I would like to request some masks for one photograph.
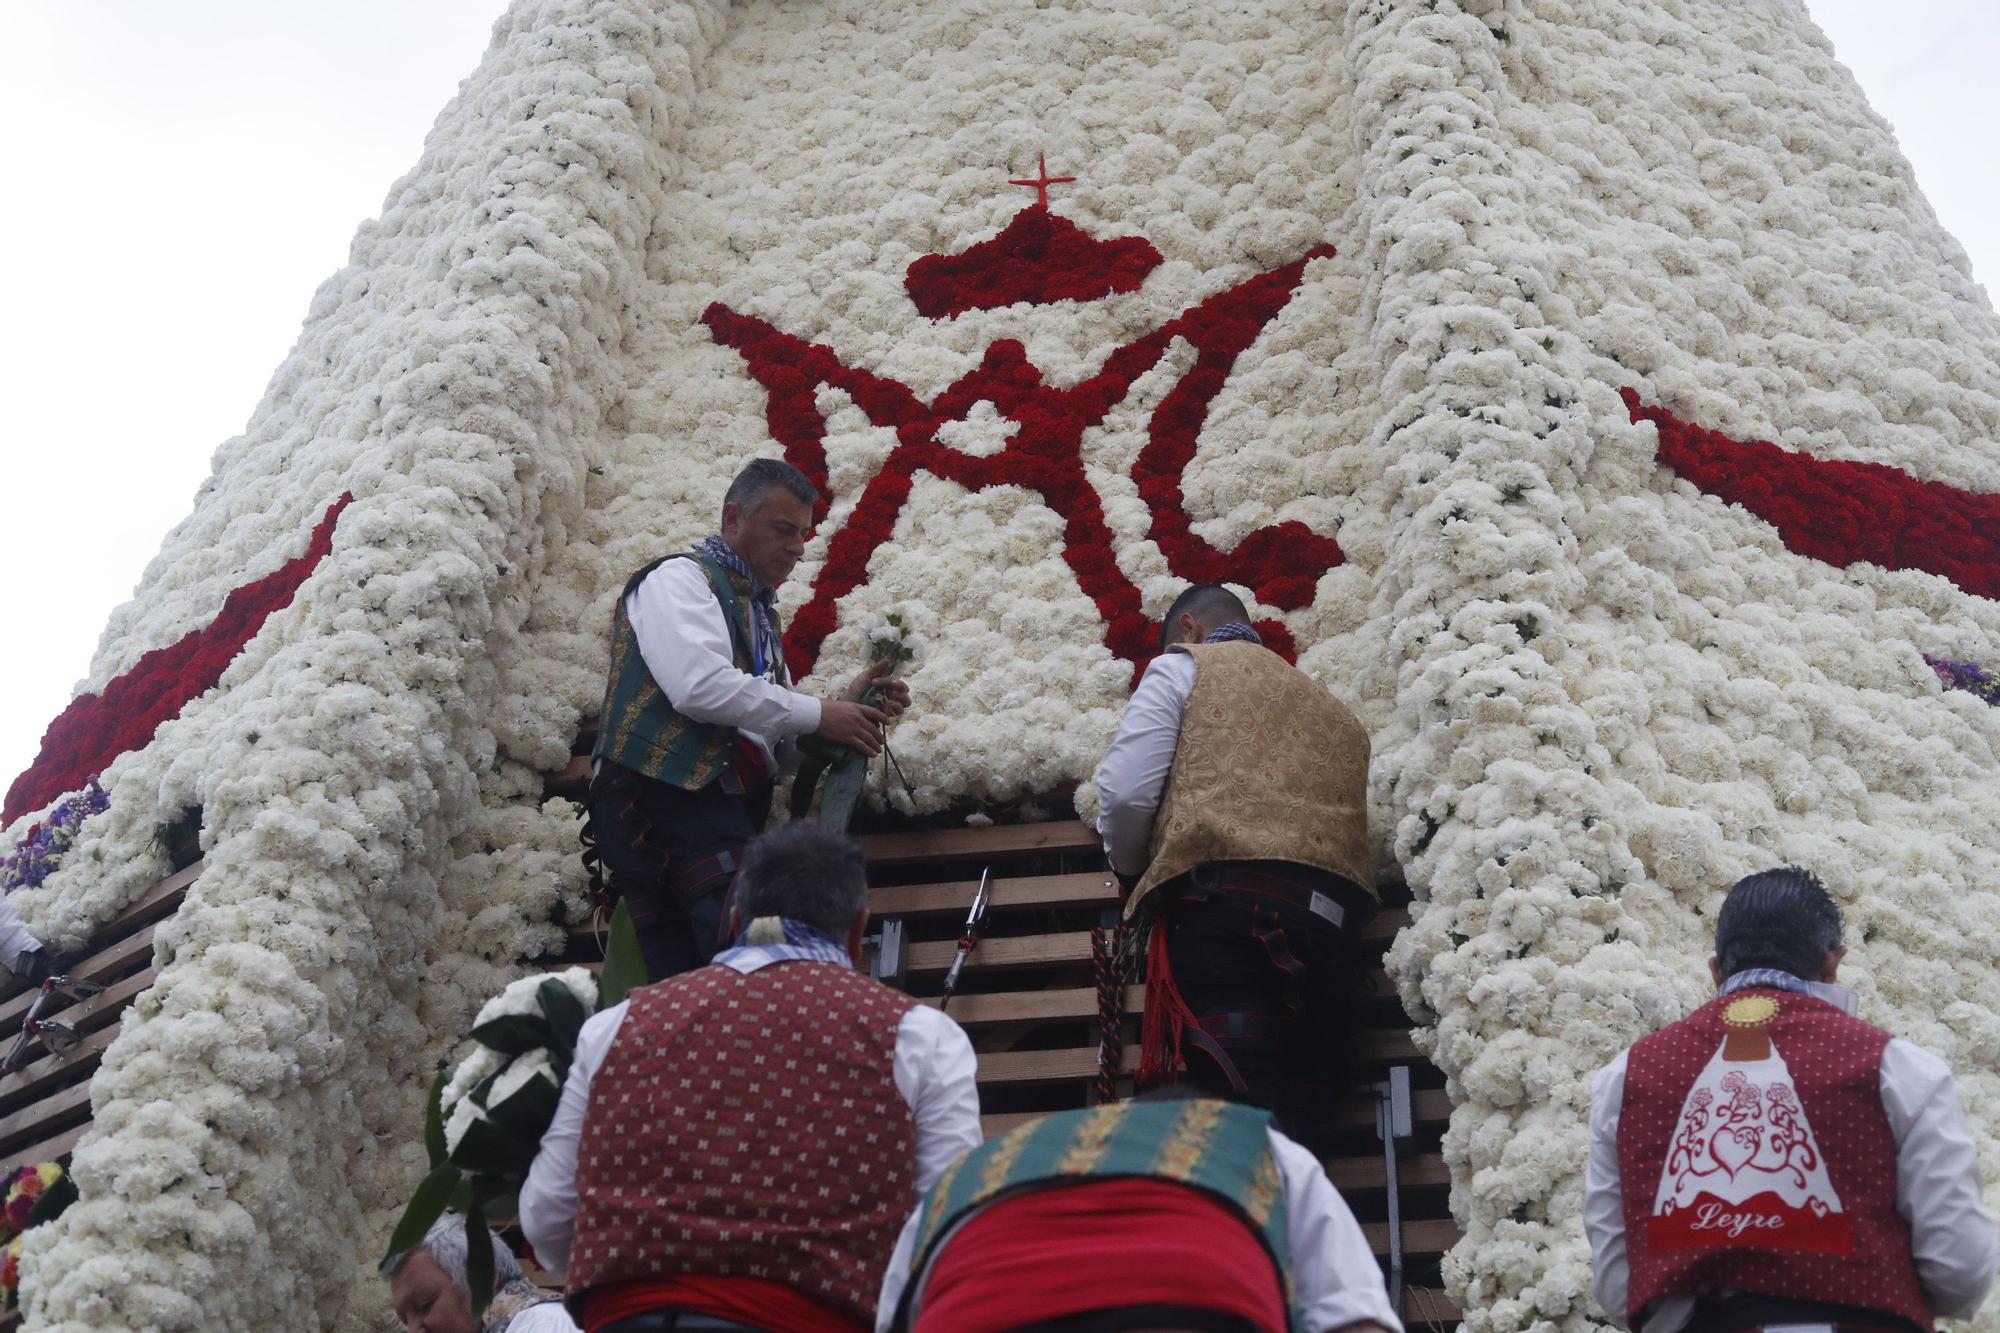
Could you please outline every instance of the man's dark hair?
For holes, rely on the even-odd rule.
[[[1841,946],[1842,925],[1838,907],[1817,877],[1807,870],[1788,866],[1753,874],[1738,881],[1726,896],[1717,920],[1715,954],[1724,978],[1750,968],[1775,968],[1807,980],[1820,979],[1828,952]]]
[[[1209,583],[1192,585],[1177,597],[1162,619],[1159,648],[1164,653],[1171,644],[1176,622],[1183,613],[1191,615],[1199,622],[1211,628],[1232,622],[1249,623],[1249,613],[1241,600],[1223,585]]]
[[[777,459],[756,459],[744,467],[731,483],[725,495],[725,506],[735,504],[746,518],[756,511],[773,490],[783,490],[811,507],[819,501],[819,492],[802,472],[785,461]]]
[[[859,846],[850,839],[813,821],[793,821],[768,831],[747,845],[733,897],[745,925],[756,917],[785,916],[813,926],[836,940],[842,940],[867,905],[866,866]]]

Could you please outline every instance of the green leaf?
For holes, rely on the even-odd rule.
[[[804,820],[810,811],[815,791],[830,762],[830,756],[817,754],[803,756],[793,782],[789,805],[790,816],[794,820]]]
[[[605,959],[599,978],[599,999],[598,1012],[602,1012],[625,999],[630,991],[648,983],[649,978],[628,904],[621,900],[614,911],[608,925]]]
[[[578,1034],[587,1015],[581,1002],[567,984],[556,978],[549,978],[538,987],[538,1001],[548,1020],[554,1040],[551,1044],[554,1052],[560,1055],[573,1054]]]
[[[446,1153],[442,1096],[448,1080],[447,1070],[441,1065],[432,1083],[426,1104],[423,1133],[430,1166],[433,1170],[445,1161]]]
[[[849,827],[860,799],[865,782],[866,758],[859,751],[848,749],[843,756],[834,762],[821,785],[819,821],[823,826],[844,833]]]
[[[552,1123],[561,1089],[546,1078],[536,1074],[499,1105],[492,1105],[490,1092],[486,1109],[493,1122],[514,1136],[537,1145]]]
[[[68,1169],[68,1155],[60,1160],[64,1168],[63,1173],[36,1199],[30,1211],[28,1227],[38,1226],[53,1220],[79,1198],[79,1192]]]
[[[538,1149],[538,1140],[528,1140],[489,1119],[473,1120],[460,1138],[450,1157],[451,1163],[468,1172],[500,1176],[523,1175]]]
[[[390,1238],[384,1260],[409,1250],[418,1245],[443,1212],[462,1179],[462,1174],[457,1166],[447,1163],[434,1168],[418,1186]]]
[[[508,1014],[474,1026],[469,1033],[473,1038],[498,1053],[512,1057],[551,1044],[554,1036],[548,1019],[540,1012],[525,1014]]]
[[[467,1258],[467,1280],[475,1321],[481,1321],[493,1295],[494,1267],[493,1241],[486,1224],[484,1207],[476,1190],[474,1198],[466,1214]]]

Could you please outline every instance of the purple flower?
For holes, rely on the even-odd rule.
[[[108,797],[94,775],[85,787],[60,801],[43,821],[31,828],[27,836],[0,860],[0,892],[11,892],[16,889],[37,887],[58,868],[75,839],[78,829],[91,816],[107,808]]]
[[[1930,665],[1944,687],[1966,691],[1990,705],[2000,706],[2000,678],[1976,664],[1944,658],[1934,658],[1926,655],[1924,660]]]

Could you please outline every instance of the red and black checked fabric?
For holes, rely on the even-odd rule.
[[[1880,1063],[1890,1035],[1816,998],[1753,988],[1722,997],[1634,1045],[1629,1056],[1617,1139],[1630,1272],[1627,1317],[1665,1297],[1740,1292],[1858,1307],[1899,1316],[1926,1330],[1934,1326],[1912,1259],[1910,1231],[1895,1206],[1896,1142],[1880,1097]],[[1745,995],[1770,995],[1781,1006],[1766,1030],[1792,1076],[1795,1092],[1851,1225],[1852,1254],[1815,1253],[1758,1246],[1750,1233],[1731,1247],[1659,1250],[1648,1244],[1648,1226],[1675,1130],[1690,1090],[1724,1040],[1723,1010]]]
[[[893,1064],[899,1022],[916,1001],[838,965],[788,961],[743,974],[725,966],[708,966],[631,992],[631,1007],[592,1085],[576,1166],[579,1207],[567,1292],[573,1310],[591,1287],[693,1274],[766,1279],[871,1323],[880,1281],[914,1194],[915,1119],[894,1083]]]

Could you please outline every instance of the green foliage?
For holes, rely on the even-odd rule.
[[[602,1012],[625,999],[630,991],[650,981],[627,903],[620,900],[608,923],[604,962],[599,977],[599,996],[597,1012]]]
[[[434,1168],[418,1186],[391,1236],[383,1261],[413,1248],[421,1242],[431,1227],[444,1212],[464,1179],[458,1167],[448,1162]]]
[[[424,1121],[424,1138],[429,1164],[434,1169],[444,1163],[447,1156],[442,1105],[442,1096],[448,1080],[447,1070],[441,1065],[433,1081],[427,1098]]]

